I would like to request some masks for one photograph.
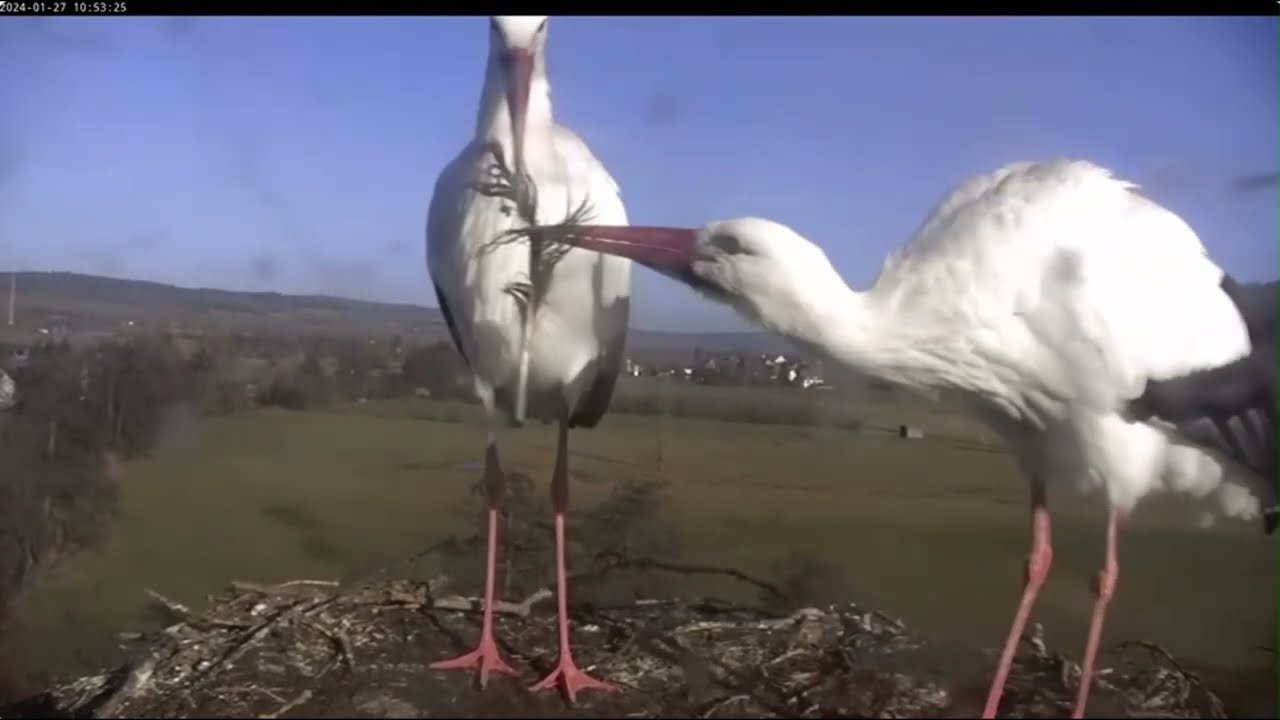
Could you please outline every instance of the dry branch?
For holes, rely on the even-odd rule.
[[[295,698],[285,703],[277,710],[263,715],[262,718],[277,718],[309,700],[312,696],[312,691],[308,689],[298,694]]]
[[[603,560],[605,564],[603,568],[585,574],[596,574],[618,569],[654,569],[683,574],[702,575],[715,575],[733,578],[755,586],[769,593],[778,599],[788,603],[794,602],[789,594],[783,591],[773,584],[732,568],[710,565],[684,564],[645,558],[631,558],[615,551],[608,551],[596,555],[597,559]]]
[[[334,580],[299,579],[270,585],[263,585],[245,581],[233,580],[229,583],[232,588],[243,593],[254,593],[266,595],[273,595],[290,592],[300,589],[321,587],[328,588],[335,588],[339,586],[339,582]]]
[[[1211,717],[1227,717],[1225,709],[1221,700],[1211,692],[1202,678],[1179,663],[1170,652],[1158,644],[1146,641],[1128,640],[1116,644],[1116,649],[1140,648],[1145,650],[1173,671],[1179,680],[1178,694],[1180,700],[1186,701],[1191,694],[1193,688],[1201,691]]]
[[[784,618],[776,619],[764,619],[753,622],[747,626],[762,630],[769,630],[781,628],[801,622],[822,617],[824,612],[816,608],[804,608]],[[705,621],[686,626],[679,632],[701,632],[712,630],[743,627],[744,623],[740,621]]]
[[[333,646],[337,654],[334,663],[345,661],[349,671],[355,672],[356,667],[354,651],[351,643],[346,634],[339,630],[329,630],[321,624],[308,620],[306,625],[326,637]]]
[[[163,607],[176,618],[191,624],[200,626],[234,628],[242,628],[249,627],[249,623],[223,620],[210,617],[206,614],[193,611],[186,606],[170,599],[158,592],[146,587],[143,592],[154,602]]]
[[[158,659],[157,655],[153,653],[131,669],[128,674],[125,681],[104,700],[92,713],[93,717],[100,718],[106,718],[113,717],[122,704],[145,689],[153,677]]]
[[[1155,643],[1143,641],[1128,640],[1120,642],[1115,645],[1116,649],[1122,651],[1129,648],[1140,648],[1159,658],[1185,677],[1199,681],[1199,677],[1190,671],[1186,670],[1166,649]]]
[[[188,696],[194,691],[203,687],[223,666],[233,663],[246,653],[251,647],[277,625],[314,611],[337,600],[337,595],[325,598],[297,601],[288,606],[243,635],[228,649],[206,667],[190,684],[186,692]]]
[[[495,613],[527,617],[532,610],[533,606],[541,602],[554,597],[554,592],[546,587],[536,591],[519,603],[514,603],[503,601],[496,602],[494,606]],[[476,597],[449,596],[430,600],[429,605],[431,609],[442,610],[479,612],[483,610],[483,599]]]
[[[478,545],[481,537],[477,534],[473,534],[464,538],[460,539],[455,535],[451,535],[443,539],[390,564],[374,569],[350,581],[342,584],[352,587],[366,586],[377,578],[385,576],[394,570],[409,566],[423,558],[438,552],[447,551],[455,551],[462,546]]]

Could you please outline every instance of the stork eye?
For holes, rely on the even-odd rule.
[[[708,241],[710,245],[729,255],[746,254],[751,254],[736,236],[726,233],[718,233],[711,236]]]

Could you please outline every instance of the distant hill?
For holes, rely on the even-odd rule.
[[[442,339],[448,336],[439,309],[411,304],[374,302],[324,295],[304,295],[183,287],[162,283],[65,272],[21,272],[17,274],[17,322],[24,327],[43,326],[59,320],[74,330],[103,330],[129,322],[145,326],[165,326],[175,321],[191,327],[220,331],[388,335],[397,333],[413,339]],[[633,329],[628,343],[633,352],[648,355],[688,354],[696,346],[709,352],[742,350],[750,353],[787,351],[789,344],[764,332],[688,333]],[[0,307],[7,311],[9,272],[0,276]]]

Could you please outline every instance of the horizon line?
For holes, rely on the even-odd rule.
[[[440,312],[439,305],[428,305],[404,301],[378,300],[319,292],[288,292],[276,290],[256,290],[234,289],[222,287],[186,285],[174,282],[96,273],[91,273],[74,270],[48,270],[30,269],[14,270],[0,270],[0,276],[28,274],[61,274],[104,279],[125,282],[146,283],[190,291],[211,291],[244,294],[269,294],[293,298],[320,298],[367,304],[428,310]],[[678,335],[754,335],[773,336],[767,330],[677,330],[655,329],[634,326],[630,326],[629,331]]]

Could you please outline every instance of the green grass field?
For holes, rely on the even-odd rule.
[[[119,514],[105,542],[43,575],[22,601],[12,643],[28,669],[62,674],[110,660],[118,633],[147,624],[145,587],[197,606],[231,580],[352,577],[409,555],[451,533],[480,531],[462,509],[480,456],[482,436],[475,407],[419,400],[375,403],[329,412],[262,411],[204,421],[193,444],[126,467]],[[995,647],[1001,640],[1019,588],[1027,540],[1027,491],[1008,454],[966,448],[953,438],[906,441],[881,433],[854,433],[830,427],[777,426],[614,414],[595,430],[576,433],[571,468],[574,506],[583,508],[604,496],[612,480],[655,472],[660,451],[670,488],[666,512],[684,537],[685,561],[716,563],[766,575],[775,560],[798,550],[846,569],[858,602],[882,608],[936,639]],[[1224,524],[1201,531],[1184,503],[1164,500],[1144,505],[1121,534],[1121,580],[1106,637],[1155,641],[1202,667],[1232,672],[1271,667],[1272,658],[1252,646],[1274,646],[1277,634],[1277,546],[1254,524]],[[1100,561],[1103,514],[1094,501],[1053,497],[1057,560],[1037,613],[1052,645],[1078,657],[1092,600],[1088,582]],[[507,435],[504,461],[546,487],[555,443],[552,427],[535,426]],[[742,590],[726,581],[690,579],[689,593],[731,594]],[[941,417],[944,426],[961,428],[956,418]]]

